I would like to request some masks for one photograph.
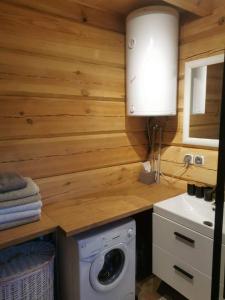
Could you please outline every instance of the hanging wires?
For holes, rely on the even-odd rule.
[[[162,172],[161,171],[161,175],[168,183],[172,184],[176,182],[176,181],[180,179],[176,177],[180,176],[179,177],[185,174],[190,165],[190,162],[184,162],[183,167],[180,169],[176,171],[176,172],[169,176],[167,176]]]
[[[150,125],[151,125],[151,118],[147,118],[147,128],[148,144],[148,159],[150,158],[152,145],[152,137]]]
[[[153,123],[150,117],[147,120],[147,129],[149,148],[148,160],[150,161],[151,165],[153,171],[156,171],[156,175],[155,178],[157,183],[160,183],[160,174],[168,183],[172,184],[176,182],[180,178],[176,178],[185,174],[190,165],[190,161],[185,161],[181,169],[179,169],[174,173],[172,175],[166,176],[161,170],[161,158],[162,138],[162,127],[157,124],[151,124]],[[155,143],[157,134],[158,132],[158,147],[157,160],[156,162],[155,153]]]
[[[151,120],[149,117],[147,120],[147,131],[148,135],[149,149],[148,160],[150,161],[151,169],[152,172],[155,172],[155,180],[158,184],[160,181],[160,162],[161,150],[161,146],[162,128],[157,124],[151,124]],[[158,134],[159,134],[159,140],[157,150],[157,154],[156,154],[156,150],[155,147]],[[156,156],[156,155],[157,155],[157,159]]]

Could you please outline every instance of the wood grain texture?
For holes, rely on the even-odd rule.
[[[211,15],[207,17],[198,19],[195,21],[190,22],[185,24],[181,27],[180,36],[181,34],[180,39],[182,44],[190,43],[191,41],[195,41],[197,42],[198,37],[201,39],[208,36],[209,38],[210,33],[213,34],[218,34],[224,31],[225,24],[224,24],[223,20],[223,16],[225,11],[225,7],[222,6],[217,9],[215,9]]]
[[[83,62],[74,60],[70,61],[48,56],[43,56],[28,52],[9,50],[1,47],[0,52],[0,95],[24,95],[25,93],[29,95],[36,95],[40,94],[53,95],[87,96],[97,97],[124,98],[125,93],[124,88],[124,70],[122,69],[101,64]]]
[[[110,11],[105,12],[104,10],[97,8],[87,6],[83,1],[53,0],[38,0],[40,1],[32,0],[3,0],[3,1],[20,6],[34,10],[39,11],[43,14],[51,15],[70,20],[102,28],[119,32],[125,32],[125,25],[124,18],[121,14]]]
[[[144,132],[136,133],[116,133],[110,134],[82,135],[65,137],[49,138],[30,139],[12,140],[4,141],[0,142],[0,150],[1,162],[7,162],[19,160],[26,160],[46,157],[55,156],[61,156],[69,154],[77,154],[87,152],[96,151],[100,149],[108,149],[120,147],[139,146],[147,144],[147,140]],[[15,152],[11,152],[14,148]]]
[[[204,16],[209,15],[212,11],[212,0],[198,0],[200,1],[192,0],[166,0],[162,1],[158,0],[157,1],[153,0],[122,0],[124,1],[118,0],[111,1],[99,0],[73,0],[74,2],[78,2],[86,5],[93,8],[99,8],[108,11],[113,11],[122,14],[126,15],[135,9],[146,6],[157,5],[161,5],[170,4],[179,9],[181,9],[196,15],[199,16]],[[222,0],[217,0],[220,1]]]
[[[194,181],[208,184],[214,186],[216,183],[217,161],[218,159],[218,151],[214,151],[205,149],[191,148],[187,148],[184,146],[180,147],[176,146],[170,146],[162,148],[162,154],[161,158],[162,158],[161,164],[162,168],[164,174],[170,176],[174,174],[176,178],[180,178],[189,181]],[[197,166],[193,165],[186,169],[183,162],[184,155],[188,153],[189,154],[196,155],[200,153],[205,156],[205,161],[203,166]]]
[[[146,160],[147,156],[147,150],[145,145],[137,146],[132,146],[109,148],[107,149],[101,148],[91,151],[87,151],[79,153],[74,153],[63,155],[55,155],[54,148],[50,155],[39,158],[35,158],[29,159],[25,158],[24,160],[17,160],[6,162],[0,163],[1,169],[3,171],[17,171],[24,176],[30,176],[35,179],[36,178],[40,178],[83,171],[116,165],[132,163]]]
[[[157,184],[149,186],[137,182],[128,189],[121,189],[116,192],[114,191],[97,194],[81,199],[73,199],[51,204],[45,207],[45,213],[55,221],[62,229],[67,236],[71,236],[77,233],[111,222],[127,217],[139,212],[150,209],[152,208],[154,203],[173,197],[184,192],[182,189],[171,188],[164,185],[157,185]]]
[[[87,194],[134,182],[138,178],[139,162],[147,158],[147,142],[145,134],[146,118],[126,118],[125,113],[125,95],[124,34],[98,28],[104,13],[104,20],[101,27],[118,31],[121,26],[120,19],[117,14],[85,6],[79,3],[68,1],[1,1],[0,6],[0,158],[0,171],[11,171],[15,170],[25,176],[32,176],[40,186],[45,203],[63,200],[65,196],[70,198],[79,195]],[[82,8],[90,17],[86,23],[80,22],[79,18]]]
[[[129,164],[109,167],[85,171],[68,174],[61,175],[38,179],[36,180],[41,189],[45,205],[46,204],[63,201],[66,199],[73,199],[76,197],[81,197],[98,192],[109,191],[114,191],[125,187],[128,188],[137,182],[141,168],[142,167],[140,163],[133,163]]]
[[[71,21],[44,14],[36,11],[22,8],[17,6],[13,6],[3,2],[0,7],[0,34],[2,39],[1,46],[8,49],[27,51],[37,54],[47,56],[51,56],[63,59],[71,60],[75,60],[120,66],[122,69],[124,66],[124,35],[105,30],[98,29]]]
[[[225,7],[225,3],[224,0],[216,0],[212,1],[213,3],[213,8],[216,9],[221,9],[224,5]]]
[[[178,94],[178,112],[176,117],[168,117],[158,120],[162,125],[164,129],[163,138],[164,147],[162,153],[162,171],[167,175],[176,177],[177,181],[182,180],[188,181],[191,180],[212,185],[216,184],[217,168],[217,149],[200,147],[189,145],[184,145],[182,140],[183,114],[184,84],[184,70],[185,62],[196,59],[206,57],[224,52],[225,44],[225,27],[223,19],[224,13],[224,7],[221,6],[214,11],[212,15],[187,23],[181,26],[180,35],[180,48],[179,71]],[[184,169],[183,158],[186,153],[203,154],[205,158],[205,165],[202,167],[198,167],[192,166],[187,170]],[[218,101],[213,99],[217,98],[215,86],[213,83],[210,88],[211,91],[209,105],[207,103],[207,110],[211,112],[210,119],[210,123],[217,123]],[[205,126],[205,119],[201,116],[195,116],[195,122],[199,128],[203,125]],[[209,132],[214,130],[218,130],[218,125],[216,129],[210,125],[210,128],[205,129]]]
[[[144,199],[138,197],[132,196],[122,196],[101,197],[97,198],[90,198],[89,201],[82,200],[81,204],[75,205],[76,201],[72,200],[68,203],[68,201],[64,201],[64,205],[58,209],[58,207],[54,205],[52,208],[46,207],[45,211],[53,220],[57,221],[64,232],[67,236],[71,236],[90,229],[127,217],[139,212],[152,208],[152,203]]]
[[[57,116],[59,117],[45,115],[47,116],[42,117],[22,118],[24,117],[16,118],[6,117],[0,118],[0,128],[1,134],[0,139],[43,137],[60,136],[87,133],[105,132],[116,131],[142,131],[144,127],[145,122],[144,121],[132,118],[118,117],[111,117],[107,118],[105,117],[67,116]]]
[[[58,227],[56,223],[43,212],[42,211],[42,215],[40,221],[39,221],[14,228],[12,228],[2,231],[0,231],[0,249],[15,245],[20,243],[25,242],[38,237],[44,235],[54,232],[57,228]]]
[[[210,0],[198,0],[200,1],[192,0],[164,0],[165,2],[173,5],[180,8],[188,11],[201,17],[210,15],[212,12],[212,1]]]

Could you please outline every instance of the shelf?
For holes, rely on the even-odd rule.
[[[126,189],[104,193],[100,193],[84,198],[74,199],[62,201],[47,205],[44,208],[45,213],[63,230],[66,236],[70,236],[98,226],[118,220],[152,208],[154,203],[158,202],[185,192],[181,189],[171,188],[161,184],[159,185],[156,184],[148,186],[140,183],[135,183],[131,188],[127,187]]]
[[[0,249],[27,241],[42,235],[54,232],[58,227],[62,229],[66,236],[70,236],[99,226],[105,224],[151,209],[153,204],[171,197],[173,197],[184,192],[184,190],[175,188],[171,188],[162,184],[145,185],[138,182],[132,185],[132,187],[128,186],[124,189],[114,190],[110,192],[105,192],[94,194],[84,197],[52,203],[43,207],[41,220],[37,222],[31,223],[2,231],[0,231]]]
[[[8,229],[6,230],[0,231],[0,249],[15,245],[32,239],[37,237],[43,235],[54,232],[57,228],[57,224],[49,218],[46,214],[42,212],[41,220],[36,222],[31,223]]]

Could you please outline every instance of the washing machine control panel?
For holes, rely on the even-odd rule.
[[[80,254],[81,258],[87,258],[95,255],[99,253],[103,247],[103,242],[102,238],[96,237],[95,238],[87,240],[84,240],[80,242]]]
[[[113,245],[117,245],[115,244],[130,242],[128,241],[135,237],[135,228],[131,226],[132,227],[125,228],[121,230],[113,230],[109,232],[100,234],[94,237],[93,237],[79,241],[80,254],[81,258],[86,259],[93,256],[98,254],[103,250],[107,248],[113,247]]]
[[[103,244],[104,248],[113,246],[114,245],[118,243],[122,243],[127,242],[132,238],[135,236],[135,232],[134,228],[130,227],[129,229],[125,229],[119,232],[117,231],[112,232],[108,235],[103,237]]]
[[[134,234],[134,230],[135,229],[132,228],[128,229],[127,234],[128,238],[129,238],[133,237],[135,233]]]

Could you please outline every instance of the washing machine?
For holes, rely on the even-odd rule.
[[[62,253],[65,255],[64,260],[64,273],[61,269],[62,278],[60,279],[64,282],[63,289],[63,293],[61,290],[61,298],[71,300],[135,300],[135,268],[136,230],[135,221],[130,219],[102,227],[74,237],[65,239],[62,245]]]

